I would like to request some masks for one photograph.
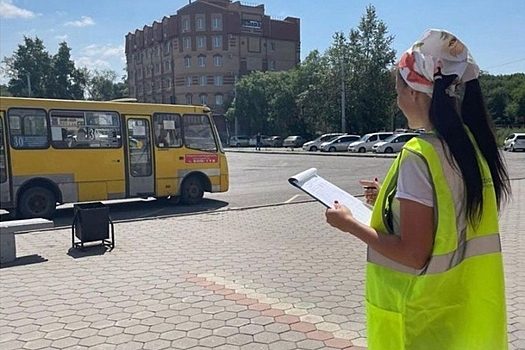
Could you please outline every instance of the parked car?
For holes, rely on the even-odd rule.
[[[384,140],[394,134],[391,132],[374,132],[376,133],[371,133],[363,135],[362,138],[357,141],[351,143],[348,147],[348,152],[353,152],[364,153],[372,150],[372,148],[376,143]]]
[[[283,139],[279,136],[270,136],[267,141],[269,145],[269,147],[283,147]]]
[[[517,150],[520,150],[525,151],[525,133],[513,133],[506,138],[504,142],[504,150],[507,151],[507,150],[513,152]]]
[[[386,139],[375,144],[372,148],[373,151],[377,153],[390,153],[399,152],[407,141],[408,141],[415,136],[421,135],[418,133],[395,133]]]
[[[242,147],[249,146],[249,140],[250,140],[249,136],[245,135],[236,135],[238,136],[234,136],[230,137],[229,145],[231,146],[238,147]]]
[[[302,136],[298,136],[294,135],[295,136],[289,136],[283,140],[283,145],[285,148],[290,147],[300,147],[304,144],[305,140]]]
[[[320,145],[320,151],[325,152],[347,151],[350,143],[357,141],[362,137],[359,135],[350,135],[344,134],[346,135],[339,136],[329,141],[325,142]]]
[[[269,147],[269,143],[268,140],[269,136],[265,135],[261,135],[261,146],[264,147]],[[249,139],[249,145],[255,147],[256,145],[256,134]]]
[[[308,151],[317,151],[322,143],[333,139],[339,136],[344,135],[343,133],[328,133],[322,135],[315,139],[307,142],[302,145],[303,150]]]

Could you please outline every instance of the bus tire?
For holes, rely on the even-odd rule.
[[[52,217],[56,210],[56,199],[54,193],[48,189],[43,187],[31,187],[22,193],[18,206],[18,210],[22,218],[46,218],[48,219]]]
[[[191,205],[199,203],[202,199],[204,194],[204,190],[203,185],[199,178],[196,176],[189,176],[182,184],[180,194],[180,201],[185,204]]]

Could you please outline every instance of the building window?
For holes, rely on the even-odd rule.
[[[205,67],[206,65],[206,56],[202,55],[198,57],[198,66],[201,67]]]
[[[222,18],[217,16],[212,18],[212,28],[217,30],[222,29]]]
[[[156,75],[160,74],[160,63],[156,63],[155,66],[155,73]]]
[[[221,76],[215,76],[214,80],[214,84],[217,86],[222,86],[223,84],[223,77]]]
[[[198,36],[200,37],[197,37],[197,44],[198,48],[205,48],[206,44],[206,37],[202,36]]]
[[[222,105],[223,103],[223,96],[222,94],[219,94],[215,95],[215,104],[218,105]]]
[[[173,79],[169,78],[167,79],[166,80],[166,89],[171,89],[172,87],[172,80]]]
[[[199,97],[201,105],[206,105],[207,103],[207,95],[205,94],[201,94]]]
[[[191,94],[187,94],[186,97],[186,104],[191,105],[192,103],[192,96]]]
[[[190,23],[188,18],[182,20],[182,30],[185,31],[189,31],[190,27]]]
[[[196,18],[196,29],[199,30],[204,30],[205,28],[205,22],[204,18]]]
[[[270,45],[270,50],[271,52],[275,52],[276,51],[276,47],[275,42],[271,42]]]
[[[167,60],[169,61],[165,61],[164,66],[165,73],[166,72],[171,72],[171,60]]]
[[[199,78],[199,85],[201,86],[205,86],[206,84],[206,77],[205,75],[201,75]]]
[[[274,70],[276,69],[275,65],[275,61],[274,60],[270,60],[268,63],[269,70]]]
[[[191,38],[189,37],[184,37],[183,40],[183,45],[184,49],[191,49]]]
[[[171,47],[171,42],[167,41],[168,42],[164,42],[163,47],[163,51],[164,55],[166,55],[170,53]]]
[[[186,56],[184,59],[184,64],[186,68],[192,67],[191,66],[191,58],[190,56]]]
[[[220,55],[215,55],[214,58],[214,66],[219,67],[222,65],[222,56]]]
[[[186,85],[189,87],[192,86],[192,77],[187,77],[186,81]]]
[[[218,35],[217,36],[213,36],[213,47],[216,48],[221,48],[222,46],[222,36]]]
[[[156,82],[156,89],[157,91],[161,91],[162,88],[161,81],[157,81],[159,82]]]

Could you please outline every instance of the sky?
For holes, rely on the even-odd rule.
[[[375,7],[378,18],[386,24],[390,35],[394,36],[393,46],[398,57],[416,41],[427,28],[445,29],[452,32],[466,44],[481,69],[495,75],[518,73],[525,73],[525,0],[466,0],[444,1],[412,0],[395,1],[387,0],[327,0],[323,1],[305,0],[284,1],[280,0],[266,0],[259,2],[241,2],[252,5],[264,4],[266,14],[281,20],[288,16],[298,17],[301,21],[301,60],[316,49],[323,54],[332,43],[333,34],[340,31],[347,35],[351,29],[356,29],[369,4]],[[77,68],[84,67],[101,70],[107,69],[114,70],[120,76],[125,74],[125,64],[124,44],[126,34],[161,20],[165,16],[175,15],[178,9],[188,4],[189,0],[124,0],[89,0],[85,2],[66,0],[0,0],[0,60],[13,55],[25,36],[42,40],[47,51],[52,55],[57,53],[60,42],[65,41],[71,49],[71,56]],[[8,83],[0,68],[0,83]]]

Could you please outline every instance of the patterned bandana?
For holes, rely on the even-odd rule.
[[[429,29],[425,31],[420,40],[413,44],[402,56],[398,64],[398,69],[405,82],[412,88],[417,91],[423,92],[432,97],[435,75],[440,68],[442,75],[457,75],[458,77],[455,82],[447,91],[450,95],[454,95],[455,85],[478,78],[479,74],[479,67],[475,62],[466,46],[453,34],[444,30]]]

